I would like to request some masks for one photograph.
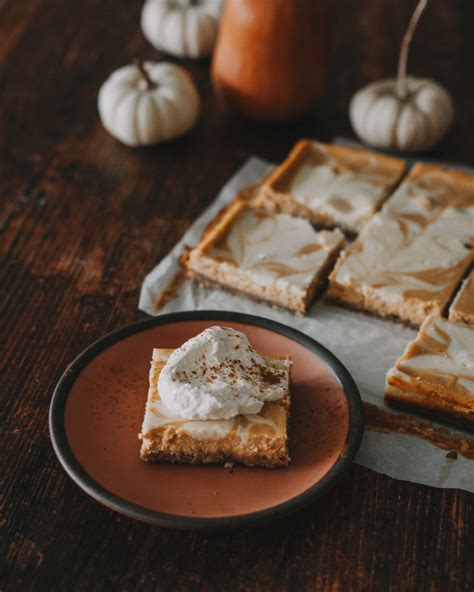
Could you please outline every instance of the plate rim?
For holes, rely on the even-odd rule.
[[[364,425],[363,407],[358,388],[350,373],[335,355],[322,344],[298,330],[268,318],[238,312],[218,310],[198,310],[169,313],[138,321],[118,328],[96,340],[74,358],[62,374],[53,392],[49,409],[49,431],[54,451],[62,467],[73,481],[88,495],[103,505],[125,516],[150,524],[184,530],[216,530],[247,527],[273,519],[278,519],[306,506],[325,493],[350,467],[360,446]],[[253,512],[233,516],[213,517],[182,516],[153,510],[129,501],[106,488],[90,476],[75,456],[67,439],[64,417],[67,399],[74,383],[84,368],[100,353],[112,345],[139,332],[158,326],[178,322],[199,321],[229,321],[252,325],[273,331],[295,341],[322,359],[333,371],[341,383],[348,404],[349,425],[342,453],[331,468],[321,479],[299,494],[279,504]]]

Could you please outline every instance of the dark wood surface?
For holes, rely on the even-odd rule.
[[[51,393],[65,366],[87,345],[108,331],[144,316],[137,309],[139,286],[145,274],[163,257],[236,169],[252,153],[277,161],[302,135],[326,139],[351,132],[346,112],[349,98],[365,82],[395,73],[398,44],[415,1],[383,0],[342,0],[335,3],[333,56],[328,90],[311,116],[297,123],[272,127],[243,121],[219,109],[209,87],[207,62],[187,63],[203,98],[203,114],[194,132],[179,141],[145,150],[126,149],[105,133],[97,118],[96,97],[100,84],[112,70],[138,56],[153,59],[159,56],[145,41],[138,26],[141,3],[128,0],[0,0],[0,296],[1,390],[0,587],[1,591],[136,590],[467,590],[474,589],[474,496],[456,490],[442,490],[396,481],[355,466],[330,494],[307,510],[280,522],[251,531],[208,535],[169,531],[134,522],[98,505],[77,488],[59,466],[51,447],[46,423]],[[435,154],[448,159],[474,164],[474,81],[472,74],[474,4],[469,0],[432,0],[413,44],[410,72],[436,77],[454,93],[458,116],[453,131]]]

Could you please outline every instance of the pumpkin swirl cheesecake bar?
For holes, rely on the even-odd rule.
[[[305,313],[317,289],[327,277],[344,243],[344,234],[338,230],[329,230],[316,231],[307,220],[294,218],[285,214],[272,214],[255,209],[238,198],[203,234],[200,244],[188,253],[182,262],[190,279],[198,283],[239,293],[299,313]]]
[[[154,349],[149,377],[149,387],[144,420],[139,437],[142,441],[140,456],[145,461],[188,463],[192,464],[237,462],[252,466],[277,467],[285,466],[290,462],[287,431],[290,405],[290,372],[292,361],[287,356],[262,356],[253,349],[244,333],[228,328],[216,326],[207,329],[176,349]]]
[[[317,226],[331,227],[339,227],[351,234],[357,234],[379,208],[381,204],[400,180],[405,170],[405,162],[400,159],[385,156],[368,150],[321,143],[309,140],[301,140],[295,146],[287,158],[262,184],[256,204],[271,212],[282,212],[293,216],[306,218]]]
[[[420,325],[430,313],[443,311],[451,299],[474,258],[474,176],[442,167],[421,164],[417,164],[382,209],[365,227],[358,237],[341,255],[329,279],[328,298],[358,309],[371,312],[385,317],[392,316],[413,325]]]
[[[474,428],[474,327],[451,322],[437,315],[430,315],[423,323],[415,340],[408,344],[406,350],[387,375],[385,391],[385,399],[388,403],[417,409],[429,414],[438,416],[448,421]]]

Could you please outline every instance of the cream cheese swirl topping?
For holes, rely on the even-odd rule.
[[[172,353],[161,371],[158,382],[159,395],[165,406],[176,416],[189,420],[229,419],[238,415],[259,413],[265,402],[281,399],[288,391],[288,371],[277,369],[268,365],[263,357],[254,350],[244,333],[233,329],[217,326],[213,326],[187,341]]]
[[[235,220],[229,232],[208,252],[211,256],[224,262],[228,262],[247,272],[255,283],[264,286],[278,281],[284,282],[289,289],[306,289],[312,282],[316,273],[324,267],[332,253],[342,245],[344,236],[339,230],[329,231],[316,231],[307,220],[295,218],[285,214],[268,215],[247,208]]]

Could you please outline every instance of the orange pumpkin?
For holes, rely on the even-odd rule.
[[[329,43],[329,10],[327,0],[226,0],[212,64],[211,75],[215,90],[226,102],[246,116],[257,119],[275,121],[284,121],[296,118],[310,109],[323,90],[326,81]]]

